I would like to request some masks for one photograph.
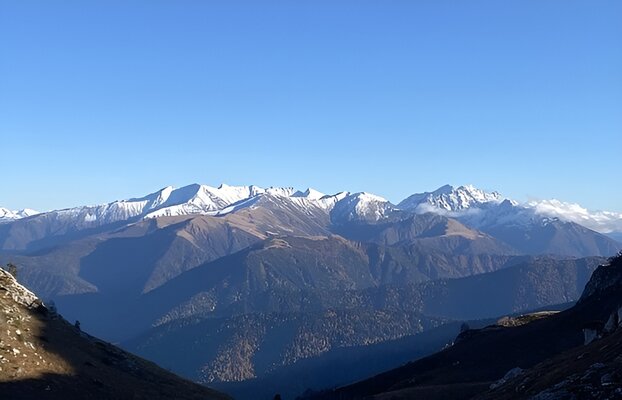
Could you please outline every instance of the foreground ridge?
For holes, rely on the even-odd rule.
[[[0,398],[13,399],[116,399],[230,399],[226,395],[182,379],[160,368],[154,364],[80,331],[79,324],[71,325],[56,313],[54,306],[46,306],[31,292],[18,283],[12,275],[0,268],[0,320],[3,328],[0,332]]]

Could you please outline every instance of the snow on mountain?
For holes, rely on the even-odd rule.
[[[0,207],[0,223],[5,222],[10,222],[19,219],[24,218],[38,214],[39,212],[28,208],[17,211],[13,211],[6,208]]]
[[[532,201],[525,203],[519,203],[513,200],[504,198],[497,192],[486,192],[471,185],[462,186],[455,188],[448,184],[434,191],[416,194],[410,196],[398,204],[399,209],[411,210],[417,213],[431,212],[457,218],[474,227],[497,225],[516,225],[545,224],[555,219],[568,222],[574,222],[601,233],[622,232],[622,213],[602,211],[590,211],[575,203],[563,202],[555,199],[549,200]]]
[[[31,209],[27,208],[17,211],[16,213],[19,218],[24,218],[39,214],[41,212]]]
[[[344,192],[333,195],[326,195],[313,189],[308,189],[303,192],[288,188],[271,187],[263,188],[256,186],[231,186],[223,184],[218,187],[196,184],[192,184],[179,188],[167,187],[143,197],[115,201],[107,204],[91,206],[84,206],[53,211],[41,214],[42,218],[57,221],[66,221],[77,229],[90,228],[123,221],[135,221],[139,219],[199,214],[217,216],[237,211],[242,208],[253,207],[262,196],[270,196],[283,199],[302,209],[319,209],[328,212],[336,203],[345,198],[348,193]],[[10,222],[16,220],[19,215],[15,212],[0,208],[0,222]],[[22,212],[25,216],[30,210],[26,210]]]
[[[288,197],[292,196],[295,192],[294,188],[289,187],[283,188],[274,187],[270,187],[272,188],[264,189],[264,192],[274,196],[284,197]]]
[[[342,192],[332,195],[327,195],[310,188],[303,192],[297,191],[291,195],[286,197],[289,202],[298,207],[310,213],[311,213],[311,209],[318,208],[324,212],[328,212],[339,202],[350,194],[347,192]]]
[[[574,222],[602,233],[622,232],[622,213],[602,211],[590,211],[577,204],[553,200],[533,201],[521,204],[503,197],[497,192],[487,192],[470,185],[456,187],[445,185],[434,191],[410,195],[396,207],[384,198],[365,192],[355,193],[343,192],[333,195],[327,195],[311,188],[299,192],[291,188],[263,188],[256,186],[232,186],[224,184],[217,187],[193,184],[179,188],[167,187],[143,197],[116,201],[102,205],[77,207],[40,214],[32,209],[13,211],[0,207],[0,224],[39,214],[43,218],[69,221],[78,229],[100,226],[111,223],[149,218],[198,214],[218,216],[227,214],[248,207],[255,207],[259,198],[263,196],[275,196],[311,214],[317,211],[330,213],[332,221],[380,221],[398,209],[418,213],[430,212],[457,218],[473,227],[497,225],[525,225],[546,223],[552,219]]]
[[[193,184],[177,189],[171,189],[168,197],[162,202],[150,207],[142,213],[144,218],[152,218],[164,216],[171,216],[195,214],[216,214],[220,211],[236,203],[250,198],[262,193],[266,190],[255,186],[231,186],[223,184],[216,188],[205,185]]]
[[[341,200],[336,203],[331,212],[331,218],[334,222],[345,221],[378,221],[388,216],[392,211],[396,209],[392,204],[382,197],[372,194],[363,192],[351,194],[346,196]]]
[[[310,200],[316,200],[320,199],[326,195],[314,189],[310,188],[309,188],[304,191],[305,192],[298,191],[293,194],[292,197],[297,197],[306,198]]]
[[[398,208],[408,210],[414,210],[419,212],[450,211],[448,212],[464,210],[487,203],[500,203],[503,199],[498,192],[493,192],[489,193],[482,190],[478,189],[471,185],[462,186],[455,188],[450,185],[446,185],[434,191],[416,194],[410,196],[398,204]]]

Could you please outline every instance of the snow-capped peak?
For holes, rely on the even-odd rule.
[[[53,219],[63,220],[71,219],[73,226],[77,229],[90,228],[123,221],[132,222],[140,219],[170,216],[193,215],[211,215],[216,216],[231,213],[241,208],[252,207],[261,196],[269,196],[291,202],[298,207],[303,208],[307,212],[313,208],[321,209],[327,212],[339,201],[345,197],[348,193],[339,193],[335,195],[325,195],[313,189],[308,189],[304,192],[297,191],[290,187],[271,187],[266,189],[256,186],[234,186],[223,184],[217,187],[198,184],[193,184],[178,188],[168,186],[143,197],[115,201],[107,204],[92,206],[85,206],[48,212],[46,215]],[[31,210],[25,210],[19,213],[5,209],[0,209],[0,222],[11,222],[19,218],[37,213]]]
[[[290,187],[283,188],[275,187],[271,187],[267,189],[266,188],[265,192],[271,195],[275,196],[284,197],[288,197],[292,196],[295,192],[294,188]]]
[[[218,188],[206,185],[193,184],[177,189],[173,189],[165,201],[149,208],[144,216],[146,218],[194,214],[215,214],[224,209],[234,204],[266,192],[266,190],[255,186],[230,186],[222,183]]]
[[[301,197],[306,198],[312,200],[318,200],[325,196],[325,194],[311,188],[307,188],[304,192],[298,191],[291,196],[294,197]]]
[[[334,222],[347,221],[377,221],[382,219],[388,215],[395,207],[385,199],[379,196],[365,192],[360,192],[345,196],[342,200],[337,202],[331,212],[331,218]]]
[[[24,218],[39,214],[39,212],[28,208],[16,211],[10,210],[6,208],[0,207],[0,223],[5,222],[10,222],[15,220]]]
[[[552,218],[570,222],[574,222],[602,233],[622,232],[622,213],[602,211],[590,211],[576,203],[568,203],[553,199],[520,203],[503,197],[497,192],[488,192],[478,189],[471,185],[466,185],[455,188],[447,184],[434,191],[411,195],[397,206],[404,210],[411,210],[417,213],[431,212],[451,216],[476,227],[504,224],[525,225],[547,221]]]
[[[20,218],[24,218],[36,215],[40,213],[41,212],[32,209],[26,208],[25,209],[19,210],[17,213]]]
[[[497,192],[486,192],[471,185],[466,185],[455,188],[450,185],[445,185],[432,192],[426,192],[412,195],[407,198],[398,204],[399,209],[431,211],[437,210],[442,211],[456,211],[465,210],[474,206],[479,206],[488,203],[498,203],[503,200],[502,196]]]

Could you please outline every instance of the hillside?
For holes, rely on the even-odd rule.
[[[0,268],[0,318],[3,328],[0,332],[0,397],[8,399],[127,399],[230,399],[226,395],[182,379],[160,368],[156,365],[82,332],[47,307],[33,294],[15,281],[12,275]]]
[[[480,394],[484,398],[530,398],[541,394],[545,398],[568,398],[572,395],[583,396],[578,398],[601,398],[622,392],[622,383],[619,379],[622,370],[620,340],[619,316],[622,312],[622,257],[617,257],[608,265],[600,266],[589,281],[583,295],[576,306],[556,314],[541,314],[523,318],[526,322],[506,320],[499,324],[480,329],[463,332],[452,347],[433,355],[352,385],[329,391],[309,397],[315,399],[404,399],[422,396],[428,399],[468,399]],[[518,368],[528,371],[505,385],[499,385],[488,394],[483,394],[509,371]],[[584,331],[586,327],[595,330],[595,334],[603,337],[584,347]],[[589,383],[599,380],[601,386],[593,387]],[[561,397],[553,397],[556,392]]]
[[[264,251],[271,253],[276,248],[257,248],[258,258],[251,264],[222,264],[229,279],[217,281],[213,277],[219,275],[217,265],[196,268],[182,286],[183,276],[148,295],[179,300],[183,297],[187,299],[170,312],[145,334],[124,343],[128,349],[164,365],[185,376],[210,382],[253,380],[224,386],[233,392],[255,393],[267,385],[272,385],[272,392],[283,386],[276,378],[286,376],[288,382],[309,382],[297,394],[308,388],[319,389],[331,384],[345,384],[364,377],[363,372],[375,373],[381,370],[352,365],[350,374],[332,374],[321,379],[310,380],[305,377],[329,359],[340,365],[347,365],[351,360],[364,359],[373,346],[398,340],[408,337],[413,339],[400,355],[375,358],[385,366],[397,366],[407,360],[408,348],[416,348],[419,352],[409,352],[421,356],[438,349],[455,336],[458,324],[454,324],[449,335],[439,325],[448,321],[448,317],[458,320],[496,316],[577,300],[592,271],[603,259],[593,258],[576,260],[532,259],[517,259],[500,271],[462,278],[428,281],[415,284],[374,286],[358,290],[338,288],[318,280],[313,287],[314,268],[304,275],[310,284],[304,291],[296,286],[274,287],[254,292],[245,292],[249,282],[261,282],[255,275],[259,260],[264,262],[267,276],[284,278],[270,269],[277,264],[268,262]],[[213,282],[228,282],[227,290],[242,295],[236,301],[226,300],[234,296],[220,296],[218,290],[212,292]],[[302,253],[298,253],[298,265],[289,264],[289,278],[298,276],[293,271],[304,266]],[[423,345],[427,332],[435,332],[437,347]],[[312,373],[318,377],[322,376],[322,369]],[[234,276],[245,278],[239,282]],[[324,249],[323,255],[332,254]],[[255,386],[254,391],[244,389]]]

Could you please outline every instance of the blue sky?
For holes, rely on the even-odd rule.
[[[521,200],[532,198],[557,198],[581,203],[589,208],[622,211],[620,155],[622,137],[622,1],[248,1],[0,1],[0,207],[48,209],[98,203],[145,194],[170,184],[180,186],[194,182],[310,187],[326,192],[345,190],[374,192],[396,202],[412,193],[434,189],[446,183],[457,185],[469,183]]]

